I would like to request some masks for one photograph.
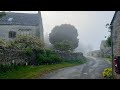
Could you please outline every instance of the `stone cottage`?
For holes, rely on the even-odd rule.
[[[116,11],[111,22],[111,24],[113,32],[113,50],[114,56],[119,56],[120,54],[120,11]]]
[[[44,40],[43,35],[43,26],[42,22],[41,13],[39,10],[37,14],[29,13],[31,14],[25,13],[20,13],[6,12],[6,14],[0,18],[0,38],[3,39],[7,40],[11,40],[17,36],[18,35],[29,35],[34,36],[39,38],[43,41]]]
[[[113,32],[113,38],[112,36],[113,40],[113,52],[114,56],[120,56],[120,11],[115,11],[115,13],[112,20],[110,26],[111,24],[111,28]],[[117,76],[115,77],[120,78],[120,75],[116,74]]]

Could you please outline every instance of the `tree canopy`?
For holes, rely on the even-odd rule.
[[[49,35],[49,39],[51,44],[55,45],[55,44],[64,41],[62,40],[66,40],[72,42],[73,46],[73,49],[77,48],[78,46],[79,39],[77,39],[78,34],[77,30],[73,25],[67,24],[63,24],[59,26],[55,26],[52,30],[52,31]]]
[[[54,47],[54,48],[58,50],[63,51],[69,52],[73,50],[73,47],[72,42],[71,42],[67,40],[63,40],[63,41],[55,44]]]

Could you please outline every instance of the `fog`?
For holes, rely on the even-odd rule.
[[[100,47],[101,40],[105,40],[106,38],[104,37],[109,35],[108,29],[105,27],[107,23],[110,23],[112,19],[115,12],[116,11],[41,11],[42,15],[43,24],[44,30],[44,34],[48,33],[49,34],[53,28],[57,25],[66,24],[70,24],[75,26],[78,31],[79,37],[78,35],[79,41],[79,45],[77,49],[76,50],[76,51],[87,52],[93,50],[98,50]],[[37,13],[37,11],[21,11],[23,14],[23,12],[26,13]],[[13,12],[17,12],[19,11],[15,11]]]
[[[105,36],[109,36],[110,32],[109,34],[107,27],[106,29],[106,24],[111,22],[112,19],[114,14],[114,11],[42,11],[42,15],[44,27],[45,32],[50,33],[54,26],[55,27],[56,25],[65,24],[63,23],[70,24],[71,24],[75,26],[78,31],[79,37],[78,35],[79,41],[79,45],[77,49],[76,47],[76,51],[80,51],[86,53],[84,52],[88,52],[92,50],[99,50],[100,48],[100,46],[101,40],[105,40],[106,39]]]

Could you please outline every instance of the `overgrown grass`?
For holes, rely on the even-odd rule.
[[[45,74],[46,74],[54,70],[60,69],[61,68],[73,66],[78,65],[85,63],[86,62],[80,61],[70,61],[72,62],[67,61],[65,62],[63,62],[59,64],[47,65],[33,66],[17,66],[16,69],[15,69],[11,71],[4,72],[0,72],[0,79],[38,79]]]
[[[105,57],[104,59],[112,63],[112,58],[110,57]]]

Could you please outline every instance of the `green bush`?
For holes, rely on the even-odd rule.
[[[63,59],[58,56],[54,54],[52,54],[48,57],[51,59],[51,63],[59,63],[63,61]]]
[[[72,52],[73,50],[73,43],[72,42],[67,40],[64,40],[60,42],[56,42],[54,46],[55,49],[58,50],[68,52]]]
[[[108,68],[104,69],[104,71],[102,73],[103,77],[107,79],[112,79],[113,78],[112,75],[112,68]]]
[[[56,53],[51,50],[47,49],[46,48],[44,53],[48,56],[52,54],[54,54]]]
[[[31,48],[27,48],[26,47],[25,52],[27,55],[31,55],[33,51]]]
[[[85,59],[81,59],[79,60],[64,60],[64,62],[73,63],[78,63],[82,64],[86,62],[86,60]]]
[[[0,72],[4,72],[11,71],[15,69],[17,69],[17,65],[0,65]]]
[[[38,54],[37,59],[38,64],[41,64],[39,65],[44,64],[45,64],[46,57],[42,54]]]
[[[5,47],[7,46],[7,42],[3,39],[0,39],[0,46]]]
[[[29,48],[37,50],[40,49],[44,49],[44,44],[39,38],[27,35],[18,35],[14,40],[10,41],[8,47],[11,48],[18,49],[22,50],[20,49],[25,49]]]
[[[112,58],[112,56],[108,55],[106,55],[105,58]]]
[[[42,54],[41,53],[37,55],[37,61],[39,65],[52,64],[54,64],[62,62],[63,60],[57,55],[52,51],[48,50],[44,50],[46,51]]]

